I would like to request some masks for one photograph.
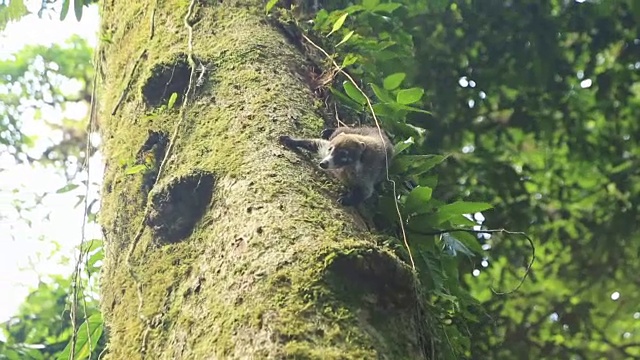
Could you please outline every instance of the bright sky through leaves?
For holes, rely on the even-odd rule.
[[[74,254],[72,248],[80,242],[80,231],[82,219],[82,206],[73,208],[77,200],[76,195],[85,193],[82,187],[68,193],[47,195],[42,205],[32,212],[28,212],[25,216],[33,220],[31,228],[23,221],[18,221],[12,201],[19,198],[32,203],[34,194],[53,193],[66,184],[65,179],[50,168],[32,168],[26,165],[13,166],[13,157],[0,156],[0,168],[7,169],[0,174],[0,225],[0,245],[3,249],[0,254],[0,321],[4,321],[12,315],[28,293],[29,289],[37,285],[39,275],[50,274],[68,274],[72,271]],[[84,10],[82,21],[78,23],[73,17],[68,17],[63,23],[55,16],[50,19],[45,16],[41,19],[34,15],[29,15],[17,22],[10,23],[0,35],[0,59],[6,59],[26,45],[50,45],[54,43],[62,43],[72,35],[77,34],[87,39],[91,47],[96,45],[99,16],[97,7],[92,6]],[[23,129],[25,133],[43,138],[50,136],[48,127],[41,121],[34,120],[24,113]],[[91,181],[100,181],[102,174],[102,167],[99,156],[95,156],[91,161],[92,171]],[[56,248],[52,241],[59,243],[63,247],[56,257],[49,258],[50,253]],[[88,237],[96,237],[99,233],[96,225],[88,227]],[[60,256],[68,257],[70,261],[66,264],[59,264]],[[46,212],[53,212],[48,221],[41,221]],[[60,117],[60,114],[42,114],[49,119]],[[86,113],[86,109],[78,109],[78,117]],[[96,190],[94,185],[92,191],[94,199]],[[35,269],[37,273],[31,270],[20,269]],[[14,193],[14,188],[20,191]]]

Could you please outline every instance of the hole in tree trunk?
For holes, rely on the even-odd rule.
[[[215,177],[211,172],[198,171],[177,179],[163,189],[152,196],[151,210],[145,224],[151,227],[157,240],[164,245],[181,241],[191,235],[194,227],[203,215],[211,201],[214,188]]]
[[[157,64],[152,71],[152,76],[147,80],[142,89],[142,95],[149,106],[156,107],[167,104],[172,94],[176,92],[178,96],[174,106],[177,107],[181,104],[189,84],[191,70],[185,54],[181,54],[175,62],[170,64],[165,63]]]

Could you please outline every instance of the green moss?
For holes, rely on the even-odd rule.
[[[336,183],[304,163],[301,156],[281,148],[275,141],[280,133],[317,134],[323,125],[317,107],[297,73],[303,60],[262,18],[248,11],[230,7],[229,2],[207,8],[197,4],[197,21],[194,25],[194,57],[207,68],[202,87],[198,87],[182,121],[178,109],[160,111],[147,107],[141,90],[157,64],[170,64],[187,52],[186,35],[182,20],[189,2],[182,0],[158,2],[155,15],[155,36],[149,40],[149,26],[152,4],[131,4],[118,0],[105,14],[103,22],[115,29],[113,43],[107,50],[107,77],[102,96],[105,156],[109,165],[105,177],[111,191],[105,191],[100,221],[107,230],[109,248],[103,275],[103,308],[110,327],[111,359],[139,357],[145,325],[139,318],[136,286],[124,261],[130,244],[142,222],[146,200],[141,188],[142,174],[126,175],[118,163],[132,160],[151,129],[172,135],[179,124],[172,151],[157,186],[161,188],[173,179],[202,169],[217,176],[211,207],[186,241],[168,245],[155,244],[147,228],[133,256],[136,272],[141,278],[143,300],[142,315],[151,320],[146,353],[167,358],[244,357],[371,359],[388,349],[377,345],[379,337],[410,336],[399,321],[387,321],[376,316],[364,321],[358,304],[363,294],[340,293],[327,278],[337,259],[366,250],[379,252],[374,241],[355,226],[350,214],[335,207]],[[121,94],[142,48],[148,49],[133,75],[132,86],[115,116],[109,115]],[[389,350],[397,359],[407,358],[406,349]],[[294,119],[301,126],[294,129]]]

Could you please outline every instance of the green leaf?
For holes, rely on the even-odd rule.
[[[449,252],[454,256],[456,256],[458,251],[462,253],[469,256],[474,256],[473,252],[462,242],[448,233],[444,233],[442,236],[442,240],[444,244],[445,248]]]
[[[89,213],[87,216],[87,222],[92,223],[96,223],[97,221],[97,213]]]
[[[363,0],[362,5],[368,10],[372,10],[379,4],[380,0]]]
[[[429,114],[431,114],[431,112],[424,110],[423,110],[419,108],[406,105],[399,104],[397,103],[393,103],[392,106],[397,109],[400,110],[408,111],[413,112],[419,112]]]
[[[271,9],[278,3],[278,0],[269,0],[265,7],[265,13],[268,14]]]
[[[409,137],[409,138],[403,141],[397,143],[394,147],[394,154],[396,155],[408,148],[415,143],[413,137]]]
[[[432,189],[428,187],[419,187],[414,188],[407,197],[405,204],[405,209],[408,214],[418,214],[423,213],[427,209],[425,206],[427,202],[431,199],[432,193]]]
[[[366,98],[364,96],[351,82],[347,81],[346,80],[343,84],[344,89],[347,95],[352,99],[362,105],[366,104],[367,102]]]
[[[178,95],[175,91],[174,93],[172,93],[168,101],[167,109],[171,109],[173,108],[178,97]]]
[[[78,200],[75,205],[74,203],[74,208],[76,208],[84,201],[85,197],[84,195],[77,195]]]
[[[401,4],[395,3],[383,3],[378,5],[371,11],[376,12],[382,12],[391,13],[395,10],[401,6]]]
[[[430,213],[425,213],[410,217],[407,226],[407,230],[420,232],[425,231],[433,231],[441,222],[438,214]]]
[[[12,360],[20,360],[24,359],[26,354],[22,353],[22,354],[12,349],[4,349],[3,347],[3,354],[1,354],[7,358],[5,359]]]
[[[399,87],[402,82],[405,78],[406,74],[402,72],[398,72],[390,75],[386,77],[383,81],[383,85],[384,89],[389,90],[393,90]]]
[[[387,91],[383,89],[372,83],[370,84],[372,88],[374,93],[379,100],[386,103],[395,103],[395,101]]]
[[[22,0],[17,0],[15,1],[4,1],[0,2],[0,31],[4,30],[9,22],[18,21],[22,18],[29,13],[24,1]]]
[[[444,274],[441,268],[438,263],[439,259],[435,258],[432,252],[428,251],[420,251],[419,254],[420,257],[423,261],[426,268],[425,271],[418,272],[428,274],[429,279],[431,282],[435,290],[441,289],[443,287],[444,279]]]
[[[453,232],[448,235],[453,237],[465,245],[468,249],[472,250],[475,254],[482,254],[484,251],[478,240],[477,236],[471,233],[465,232]]]
[[[394,171],[403,172],[410,171],[412,176],[417,176],[428,171],[443,161],[447,157],[440,155],[399,155],[394,160],[392,167]]]
[[[341,103],[355,110],[361,111],[360,110],[362,109],[362,105],[357,103],[347,96],[340,91],[332,87],[328,88],[332,94],[341,101]]]
[[[416,87],[413,88],[400,90],[397,95],[396,101],[400,104],[405,105],[411,104],[419,101],[422,97],[424,93],[424,89]]]
[[[352,5],[343,10],[344,12],[345,10],[348,14],[352,15],[361,11],[363,11],[366,9],[361,5]]]
[[[337,19],[333,26],[332,30],[327,34],[327,38],[329,36],[336,31],[340,29],[343,25],[346,19],[349,14],[347,13],[345,13]]]
[[[610,173],[614,174],[617,173],[627,170],[630,168],[632,168],[634,163],[631,161],[627,161],[622,163],[617,166],[613,167],[610,171]]]
[[[472,214],[483,211],[493,208],[491,204],[479,202],[470,202],[458,201],[453,203],[442,206],[439,210],[439,213],[444,214],[451,215],[455,215]]]
[[[390,132],[396,136],[405,138],[413,136],[417,138],[420,134],[415,127],[406,124],[402,122],[397,119],[398,113],[393,113],[388,116],[381,116],[381,121],[386,129]]]
[[[350,31],[350,32],[346,34],[343,38],[336,46],[336,47],[344,43],[350,39],[353,36],[354,32],[355,31]]]
[[[90,268],[94,268],[96,263],[104,259],[104,250],[100,249],[102,250],[96,252],[95,254],[91,255],[87,262],[89,267]]]
[[[358,59],[358,57],[356,54],[350,53],[346,55],[345,58],[342,63],[341,67],[344,68],[345,68],[356,63]]]
[[[445,213],[441,213],[442,216],[439,218],[444,219],[442,222],[447,221],[451,224],[451,227],[465,227],[474,226],[478,224],[473,220],[462,214],[451,216],[449,214]]]
[[[321,9],[321,10],[317,12],[314,21],[314,29],[318,29],[322,28],[326,21],[328,20],[329,16],[328,12],[324,9]]]
[[[139,164],[128,168],[125,172],[126,175],[136,174],[145,170],[148,167],[144,164]]]
[[[99,239],[92,239],[84,242],[79,246],[81,251],[85,253],[88,253],[93,251],[103,246],[103,241]]]
[[[83,8],[84,2],[84,0],[74,0],[74,10],[77,21],[80,21],[82,17]]]
[[[373,104],[372,106],[376,116],[393,116],[396,114],[395,113],[394,109],[386,104],[382,103],[377,103],[379,104]],[[395,121],[392,122],[395,124],[399,124],[399,122]]]
[[[38,139],[38,136],[34,135],[30,136],[25,136],[27,135],[23,136],[23,145],[26,147],[33,148],[37,139]],[[41,109],[37,109],[36,108],[36,112],[39,110],[40,110],[41,113]]]
[[[432,174],[428,175],[423,174],[418,178],[417,183],[421,186],[427,186],[433,188],[437,187],[438,181],[438,177],[436,174]]]
[[[350,15],[352,15],[364,10],[364,6],[360,5],[352,5],[347,8],[341,11],[345,11]]]
[[[103,329],[103,321],[100,313],[97,313],[90,316],[78,327],[78,332],[76,341],[74,358],[79,359],[85,359],[89,357],[89,349],[95,349],[98,341],[102,335]],[[63,351],[59,353],[57,359],[60,360],[67,360],[70,358],[71,348],[71,340],[69,342]]]
[[[61,194],[61,193],[65,193],[73,190],[79,187],[79,185],[70,183],[57,190],[56,193]]]
[[[63,21],[66,17],[68,13],[71,0],[63,0],[62,7],[60,14],[60,21]]]

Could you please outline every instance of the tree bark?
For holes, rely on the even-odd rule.
[[[414,275],[396,256],[376,243],[376,237],[363,227],[355,212],[336,205],[337,185],[302,156],[280,147],[276,138],[283,133],[310,136],[320,132],[323,123],[304,75],[304,58],[265,16],[262,1],[139,1],[116,0],[105,3],[102,14],[102,58],[103,85],[100,100],[106,169],[101,214],[106,241],[106,254],[101,283],[102,306],[109,335],[107,359],[300,358],[414,359],[427,358],[428,335]],[[188,22],[194,33],[190,45],[189,28],[183,21],[192,6]],[[173,92],[179,95],[173,106],[168,106]],[[181,106],[187,92],[187,105]]]

